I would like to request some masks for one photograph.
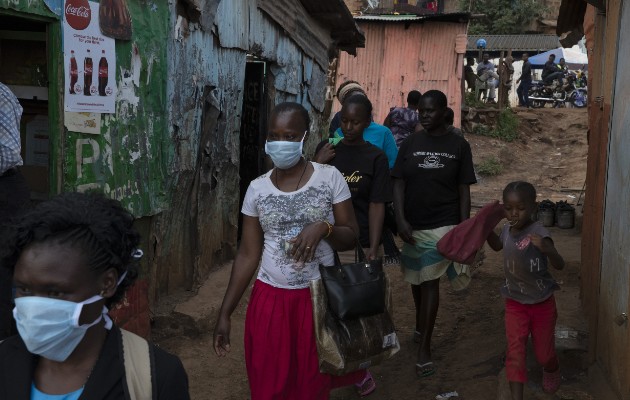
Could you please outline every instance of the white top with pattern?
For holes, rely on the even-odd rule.
[[[251,182],[244,199],[242,214],[258,218],[264,233],[264,246],[258,279],[275,287],[290,289],[300,289],[308,287],[310,281],[319,278],[319,264],[334,265],[334,255],[331,246],[323,239],[317,247],[314,261],[300,265],[295,263],[293,259],[287,256],[287,251],[290,247],[289,240],[297,236],[306,225],[313,222],[325,220],[334,223],[333,210],[332,206],[350,198],[351,194],[341,173],[333,167],[312,162],[314,171],[308,182],[299,190],[292,192],[283,192],[277,189],[270,179],[272,170]]]

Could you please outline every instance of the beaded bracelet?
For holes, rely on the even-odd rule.
[[[324,238],[328,238],[332,233],[333,229],[333,225],[327,221],[323,220],[321,221],[327,224],[328,229],[328,233],[324,236]]]

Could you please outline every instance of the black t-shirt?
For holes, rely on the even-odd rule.
[[[350,190],[355,213],[360,230],[360,241],[362,247],[369,247],[369,203],[386,203],[392,201],[392,190],[388,160],[384,152],[377,147],[367,142],[362,145],[353,146],[345,145],[342,140],[335,148],[335,156],[329,163],[340,171],[344,177]],[[327,140],[318,145],[316,152],[320,150]]]
[[[423,131],[411,135],[401,144],[397,160],[391,173],[392,177],[403,179],[405,183],[404,214],[414,230],[424,230],[459,224],[460,220],[459,184],[472,184],[476,182],[470,146],[464,138],[451,132],[443,136],[432,136]]]
[[[531,65],[529,61],[527,61],[523,63],[522,70],[521,81],[523,81],[528,82],[532,80]]]

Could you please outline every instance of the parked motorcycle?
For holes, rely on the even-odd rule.
[[[587,103],[587,87],[576,87],[577,77],[575,73],[571,72],[565,75],[566,81],[564,85],[560,85],[558,81],[554,80],[551,84],[546,85],[541,81],[534,81],[529,92],[529,101],[531,106],[535,108],[541,108],[548,104],[552,104],[554,108],[567,103],[571,103],[574,107],[581,108],[586,107]]]

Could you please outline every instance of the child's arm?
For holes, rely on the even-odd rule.
[[[494,231],[489,234],[489,235],[487,239],[487,242],[490,247],[495,251],[501,251],[503,247],[503,245],[498,235]]]
[[[547,256],[553,267],[559,270],[563,270],[565,263],[562,257],[558,252],[554,245],[553,241],[548,237],[543,238],[540,236],[533,233],[530,237],[531,243],[540,250],[543,254]]]

